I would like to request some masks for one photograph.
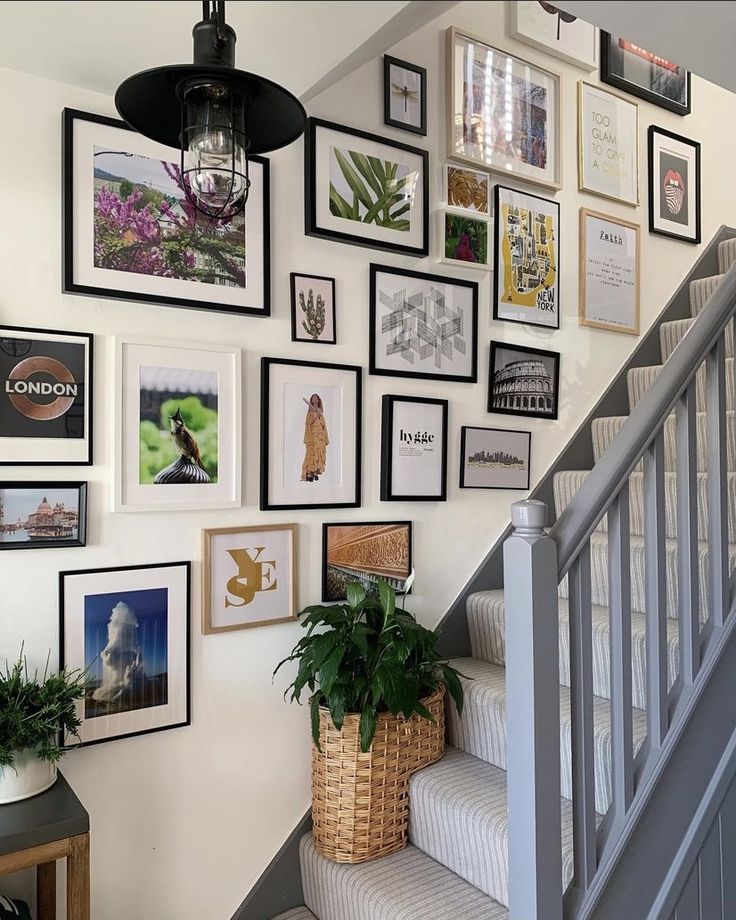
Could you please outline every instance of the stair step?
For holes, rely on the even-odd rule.
[[[596,464],[602,455],[623,426],[628,416],[609,416],[593,420],[591,429],[594,458]],[[664,430],[665,466],[666,471],[675,471],[676,450],[675,441],[675,418],[674,414],[665,419]],[[696,418],[697,467],[699,471],[707,471],[706,413],[698,412]],[[736,418],[734,412],[726,412],[726,423],[727,465],[729,471],[736,471]],[[641,463],[636,469],[642,469]]]
[[[414,774],[411,781],[410,840],[422,851],[503,905],[508,905],[508,834],[507,775],[505,771],[449,746],[442,760]],[[561,805],[562,815],[562,857],[563,861],[562,890],[566,888],[573,875],[573,844],[571,803],[563,798]]]
[[[608,544],[608,535],[595,532],[590,538],[591,564],[591,603],[600,606],[607,606],[609,597]],[[645,613],[644,539],[633,535],[630,539],[631,597],[631,611]],[[665,540],[665,551],[666,600],[668,617],[677,618],[677,541]],[[709,608],[708,597],[709,593],[708,578],[709,554],[707,543],[698,542],[698,570],[700,617],[701,623],[705,621]],[[560,598],[569,598],[568,579],[566,575],[558,589]],[[729,571],[733,570],[736,559],[736,546],[729,544]]]
[[[635,407],[660,373],[663,365],[648,366],[632,368],[627,372],[627,386],[630,412]],[[705,367],[701,366],[698,370],[696,376],[696,403],[697,411],[704,413],[706,409],[706,380]],[[736,408],[735,395],[736,391],[733,386],[726,386],[726,407],[728,411],[732,411]],[[726,381],[734,381],[734,358],[726,358],[725,365]]]
[[[273,920],[317,920],[314,914],[306,907],[297,907],[273,918]]]
[[[690,310],[693,317],[697,316],[703,308],[717,288],[720,283],[723,279],[724,273],[695,280],[690,283],[689,295],[690,297]]]
[[[667,361],[676,347],[695,322],[694,318],[690,318],[663,323],[660,327],[660,348],[663,362]],[[734,346],[733,327],[730,323],[726,328],[726,357],[734,357]]]
[[[718,258],[719,270],[723,273],[727,272],[736,259],[736,237],[722,241],[718,246]]]
[[[554,475],[554,495],[556,516],[559,517],[577,492],[590,471],[564,471]],[[643,472],[634,472],[629,478],[630,502],[630,531],[632,535],[644,536],[644,505]],[[677,534],[676,495],[677,480],[675,472],[667,472],[664,477],[665,491],[665,533],[667,538],[675,539]],[[708,539],[707,526],[707,473],[698,473],[697,480],[698,508],[698,539],[703,541]],[[727,497],[726,502],[729,520],[729,541],[736,544],[736,473],[727,473]],[[596,529],[602,532],[607,531],[607,515],[604,516]]]
[[[306,905],[321,920],[508,920],[507,908],[485,894],[411,844],[398,853],[376,860],[356,865],[337,864],[317,852],[310,833],[300,841],[300,859]]]
[[[452,745],[501,769],[506,770],[506,696],[504,668],[475,658],[454,659],[452,663],[464,676],[465,705],[461,718],[452,702],[447,708],[448,742]],[[595,697],[594,706],[595,809],[600,814],[605,814],[611,802],[610,758],[611,752],[610,701]],[[572,798],[570,690],[566,687],[560,687],[561,735],[561,795],[568,800]],[[634,751],[637,752],[646,734],[646,715],[641,709],[633,709]]]
[[[505,627],[503,590],[477,592],[469,596],[466,607],[472,654],[476,658],[498,666],[505,666]],[[609,611],[607,607],[592,606],[593,692],[598,697],[610,699],[610,644]],[[632,705],[638,709],[646,710],[646,625],[644,614],[632,613]],[[570,687],[569,602],[560,598],[559,603],[560,640],[559,671],[561,685]],[[671,687],[679,671],[679,634],[678,621],[668,618],[666,622],[667,634],[668,686]]]

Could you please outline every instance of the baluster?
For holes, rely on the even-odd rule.
[[[722,333],[706,360],[706,384],[707,388],[706,417],[707,445],[707,504],[709,560],[709,611],[711,623],[717,627],[723,626],[728,610],[728,539],[726,429],[725,334]]]
[[[595,779],[594,748],[591,586],[591,570],[590,547],[589,541],[570,568],[569,576],[570,681],[571,719],[574,867],[574,883],[583,893],[589,888],[596,870]]]
[[[629,488],[627,483],[620,491],[608,512],[608,562],[611,676],[611,718],[612,742],[611,755],[612,803],[614,826],[619,826],[627,814],[633,795],[632,667],[631,626],[630,526],[629,521]]]
[[[667,603],[665,546],[666,534],[664,468],[664,438],[662,428],[644,453],[644,478],[643,483],[644,501],[645,578],[647,690],[647,732],[651,757],[658,752],[668,729],[668,700]]]
[[[504,544],[504,594],[506,629],[507,753],[508,800],[509,920],[562,920],[561,863],[560,752],[558,574],[556,545],[544,530],[548,509],[543,502],[529,500],[512,504],[513,533]]]
[[[697,520],[696,391],[696,385],[694,379],[677,402],[676,413],[677,525],[678,555],[678,604],[680,651],[680,674],[684,688],[691,686],[699,668],[699,613]]]

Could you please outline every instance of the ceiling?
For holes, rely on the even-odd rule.
[[[635,0],[617,0],[611,3],[598,0],[555,0],[557,6],[613,33],[618,34],[682,65],[701,76],[736,93],[736,72],[734,46],[736,38],[736,3],[721,0],[669,0],[662,2]]]
[[[1,3],[3,27],[0,31],[0,67],[19,70],[112,95],[120,82],[132,73],[164,64],[190,62],[192,57],[191,28],[201,18],[202,4],[193,0],[99,0],[29,0]],[[237,33],[236,66],[276,80],[300,96],[360,47],[409,4],[404,0],[321,0],[317,2],[231,0],[226,5],[227,19]]]

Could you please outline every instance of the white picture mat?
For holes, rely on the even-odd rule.
[[[679,234],[686,238],[695,236],[697,232],[697,148],[655,131],[653,131],[653,175],[649,178],[654,184],[654,205],[652,217],[654,229],[662,230],[669,233]],[[659,160],[661,153],[668,153],[673,156],[688,160],[687,198],[688,214],[687,225],[664,219],[660,215],[660,205],[662,194],[660,179]]]
[[[393,120],[408,124],[418,128],[421,127],[422,107],[422,76],[419,72],[391,62],[389,68],[389,117]],[[402,94],[397,96],[391,83],[395,83],[400,87],[406,86],[408,90],[417,93],[416,101],[408,98],[405,111],[405,102]]]
[[[188,634],[187,611],[187,569],[179,564],[172,566],[92,573],[66,574],[63,581],[64,603],[64,664],[67,669],[84,669],[88,663],[84,661],[85,641],[85,597],[91,595],[161,588],[168,588],[167,631],[167,704],[133,711],[84,719],[84,700],[77,702],[77,713],[83,721],[79,731],[81,742],[86,743],[110,737],[165,727],[185,722],[187,718],[187,648]],[[177,669],[179,663],[184,663],[184,670]]]
[[[356,408],[357,380],[355,372],[315,365],[311,366],[271,363],[269,367],[269,390],[268,501],[270,505],[354,503],[356,494],[356,472],[358,459],[356,455],[357,425]],[[300,476],[305,453],[304,434],[308,406],[304,402],[315,392],[322,398],[324,415],[329,440],[325,472],[316,482],[301,481]]]
[[[52,464],[87,464],[89,456],[90,433],[90,397],[94,398],[93,389],[93,371],[90,359],[90,340],[84,337],[51,332],[40,332],[24,329],[18,330],[0,326],[0,336],[35,341],[66,342],[85,347],[85,375],[84,424],[85,438],[73,439],[54,438],[0,437],[0,458],[6,463],[16,462],[20,465],[27,463],[29,459],[38,460],[46,459]]]
[[[390,433],[392,454],[390,492],[396,496],[420,496],[435,495],[439,498],[443,492],[444,416],[445,407],[437,404],[424,404],[397,399],[392,402],[392,428]],[[401,431],[419,438],[419,443],[402,442]],[[432,438],[431,443],[420,443],[425,435]]]
[[[463,285],[457,285],[439,280],[426,280],[392,272],[377,271],[375,278],[375,323],[371,333],[374,338],[376,368],[381,370],[400,371],[406,373],[449,375],[465,378],[472,374],[474,346],[477,331],[474,327],[473,306],[473,288]],[[465,342],[465,354],[453,349],[452,360],[442,357],[441,366],[437,368],[433,357],[421,360],[417,354],[412,364],[397,354],[385,355],[386,346],[396,334],[396,329],[384,335],[381,331],[382,318],[389,314],[389,308],[382,302],[381,293],[390,298],[404,291],[410,294],[421,290],[428,294],[432,287],[444,293],[446,307],[453,311],[459,311],[463,318],[463,338]]]
[[[560,38],[558,39],[558,17],[547,12],[537,0],[508,0],[509,35],[558,58],[590,71],[597,69],[599,52],[599,29],[578,17],[573,23],[561,22],[560,27]]]
[[[489,481],[492,481],[492,488],[526,488],[529,481],[530,437],[529,433],[502,429],[489,429],[467,428],[465,432],[464,454],[462,461],[464,468],[464,487],[479,488],[489,487]],[[469,466],[468,458],[480,451],[491,453],[501,450],[512,453],[524,462],[523,470],[498,468],[480,469]]]
[[[94,267],[94,147],[104,147],[179,164],[180,157],[178,151],[153,142],[137,132],[76,118],[73,124],[73,188],[74,192],[73,225],[74,250],[73,259],[73,280],[75,284],[134,293],[178,298],[236,307],[263,307],[265,295],[264,262],[264,240],[262,222],[264,203],[263,165],[257,162],[249,162],[249,177],[251,181],[245,220],[246,250],[246,288],[240,288]]]
[[[636,206],[639,200],[638,153],[638,105],[593,85],[581,81],[579,92],[579,121],[580,189],[584,190]]]
[[[317,229],[357,235],[368,240],[422,249],[424,243],[424,182],[428,180],[424,175],[424,160],[415,154],[395,147],[318,125],[315,130],[314,185],[316,225]],[[332,215],[329,206],[329,193],[333,147],[357,152],[406,167],[416,172],[410,211],[402,215],[402,219],[410,218],[410,229],[404,232],[380,227],[376,224],[350,220]],[[412,183],[407,183],[405,190],[409,188]]]
[[[321,293],[325,303],[325,326],[317,341],[330,340],[335,339],[335,306],[333,294],[333,281],[304,275],[296,275],[294,279],[295,299],[294,303],[295,317],[295,330],[297,339],[307,341],[315,341],[312,337],[305,332],[301,323],[306,320],[306,315],[301,308],[299,298],[300,291],[304,294],[305,305],[308,300],[309,289],[313,291],[314,302],[316,307],[317,296]]]
[[[585,286],[585,321],[617,327],[627,330],[638,328],[638,282],[637,271],[638,231],[614,221],[586,214],[584,218],[585,248],[584,282]],[[619,246],[602,238],[602,234],[613,234],[623,236],[623,244]]]
[[[294,615],[294,537],[292,529],[274,530],[265,527],[260,531],[243,531],[239,533],[214,533],[210,535],[210,623],[213,628],[252,624],[268,620],[282,619]],[[234,595],[230,595],[231,606],[225,607],[228,580],[238,576],[238,567],[227,551],[246,549],[254,560],[260,547],[265,547],[256,559],[263,564],[264,583],[276,583],[276,589],[257,591],[253,601],[243,606],[233,605],[242,603],[242,599]],[[266,563],[275,562],[273,568]]]
[[[241,356],[240,349],[191,343],[152,341],[115,337],[115,398],[113,459],[115,469],[112,511],[180,510],[239,507],[241,503],[241,433],[242,429]],[[218,482],[203,484],[140,484],[139,432],[140,420],[140,366],[152,366],[214,371],[218,377]]]

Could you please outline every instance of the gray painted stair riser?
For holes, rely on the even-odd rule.
[[[477,592],[468,599],[467,617],[473,656],[494,665],[505,666],[505,631],[503,591]],[[593,691],[597,697],[610,699],[610,632],[608,607],[592,607]],[[646,628],[644,614],[632,614],[632,705],[639,709],[646,709]],[[560,646],[559,663],[560,685],[570,687],[569,608],[567,600],[559,599]],[[668,687],[672,686],[679,671],[679,629],[677,620],[667,619],[667,632]]]
[[[508,912],[505,906],[481,892],[412,845],[393,855],[357,865],[338,864],[320,855],[314,847],[310,834],[300,842],[300,858],[306,905],[321,920],[472,920],[508,920]]]
[[[449,746],[441,761],[414,774],[411,782],[410,841],[428,855],[504,905],[508,905],[508,827],[506,781],[506,772]],[[562,798],[562,852],[563,872],[560,886],[564,890],[572,877],[573,869],[572,803]]]
[[[558,518],[563,512],[587,476],[589,471],[568,471],[554,475],[555,510]],[[629,479],[630,501],[630,534],[638,536],[644,536],[644,511],[643,474],[635,471]],[[668,539],[677,539],[677,509],[676,498],[677,478],[674,472],[665,473],[665,534]],[[697,478],[698,506],[698,540],[704,541],[708,539],[707,523],[708,519],[707,482],[707,473],[699,473]],[[736,473],[728,473],[726,503],[729,520],[729,542],[736,543]],[[600,532],[606,532],[608,528],[608,515],[604,516],[596,529]]]
[[[594,533],[590,539],[591,559],[591,602],[598,606],[607,606],[609,599],[608,543],[607,534]],[[630,539],[631,611],[642,613],[646,612],[644,540],[638,536]],[[677,568],[677,541],[667,540],[665,546],[666,600],[668,617],[678,618]],[[709,558],[708,545],[702,542],[698,545],[698,576],[700,621],[705,622],[709,608],[709,588],[708,584],[709,568]],[[569,598],[568,579],[566,575],[558,589],[560,598]],[[736,557],[736,546],[729,544],[729,571],[733,568]]]
[[[630,412],[634,408],[652,384],[661,371],[664,365],[651,365],[651,366],[632,368],[627,373],[627,383]],[[696,404],[698,412],[706,412],[706,375],[705,368],[701,366],[696,375]],[[727,411],[733,411],[736,407],[735,388],[731,386],[726,386],[726,405]],[[725,362],[726,381],[734,381],[734,358],[727,358]]]
[[[676,347],[695,322],[694,318],[663,323],[660,328],[660,345],[662,361],[666,362]],[[726,328],[726,357],[734,357],[734,346],[733,325],[729,324]]]
[[[463,680],[465,695],[463,715],[459,716],[453,703],[448,703],[447,711],[448,742],[455,747],[502,769],[506,770],[506,734],[507,730],[505,676],[504,669],[473,658],[456,659],[452,662],[468,679]],[[610,705],[608,700],[594,697],[595,809],[601,815],[608,810],[611,799],[610,758],[611,752]],[[570,691],[565,687],[560,687],[561,795],[569,800],[572,796],[571,769],[572,756],[571,741]],[[646,734],[646,713],[634,708],[633,717],[635,751],[639,748]]]

